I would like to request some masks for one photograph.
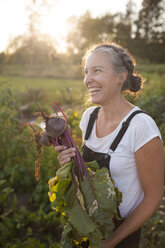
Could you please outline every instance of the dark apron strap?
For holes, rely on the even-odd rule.
[[[113,142],[110,147],[111,150],[114,151],[115,151],[115,150],[120,142],[126,131],[130,123],[130,122],[135,115],[140,113],[144,113],[143,111],[139,110],[135,111],[127,118],[127,120],[122,123],[122,126]]]
[[[122,123],[122,126],[113,142],[112,143],[110,147],[111,150],[114,151],[115,151],[115,150],[120,142],[128,127],[130,123],[130,122],[135,115],[140,113],[144,113],[143,111],[139,110],[135,111]],[[91,113],[88,124],[86,131],[85,138],[83,139],[87,140],[89,137],[91,133],[94,123],[97,118],[99,110],[102,107],[96,107],[92,113]]]
[[[92,113],[91,112],[90,117],[86,131],[85,138],[83,139],[87,140],[89,137],[91,133],[95,120],[97,119],[98,113],[101,107],[96,107]]]

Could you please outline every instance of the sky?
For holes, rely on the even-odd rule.
[[[128,0],[103,0],[99,1],[95,0],[46,0],[53,4],[49,10],[45,8],[45,11],[42,10],[42,22],[39,28],[41,32],[48,34],[53,37],[56,37],[57,41],[61,43],[61,51],[65,45],[64,41],[66,36],[67,31],[69,30],[69,26],[67,20],[71,16],[79,16],[84,14],[88,9],[93,17],[100,16],[106,13],[110,13],[113,14],[117,12],[124,12]],[[17,36],[23,34],[27,31],[28,25],[28,17],[29,13],[27,9],[27,4],[33,3],[34,0],[0,0],[0,52],[6,49],[7,46],[12,39]],[[135,11],[139,10],[141,6],[142,0],[132,0],[136,4]],[[37,6],[43,0],[35,0]]]

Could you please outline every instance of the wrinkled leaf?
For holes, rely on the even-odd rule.
[[[83,235],[87,235],[91,232],[93,232],[96,228],[95,224],[92,221],[89,216],[82,208],[79,204],[78,202],[68,213],[69,213],[69,221],[74,227],[77,231]]]
[[[66,164],[57,170],[56,174],[59,179],[64,179],[71,178],[70,167],[71,169],[72,163],[68,163]]]
[[[50,184],[50,192],[55,193],[57,197],[53,203],[56,208],[60,209],[61,212],[64,211],[66,215],[66,224],[63,232],[62,239],[62,248],[72,248],[74,243],[80,242],[85,238],[89,238],[91,248],[100,248],[102,239],[108,238],[113,231],[114,227],[113,220],[114,217],[117,213],[117,208],[118,204],[121,200],[121,193],[117,193],[113,185],[113,182],[109,176],[108,169],[104,168],[95,170],[97,171],[95,172],[89,169],[90,180],[84,175],[83,180],[79,180],[75,177],[71,178],[71,165],[68,167],[63,167],[62,170],[58,171],[58,180],[54,180],[52,184]]]
[[[72,226],[67,222],[65,226],[64,225],[64,230],[63,230],[61,242],[62,248],[73,248],[72,239]]]
[[[102,239],[103,238],[101,233],[98,228],[93,232],[91,233],[89,237],[91,242],[90,247],[93,248],[100,248],[101,247],[101,243]]]

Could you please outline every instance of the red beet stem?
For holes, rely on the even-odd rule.
[[[67,122],[67,131],[68,129],[68,120],[66,116],[62,110],[57,102],[55,102],[55,103],[59,109],[60,111],[63,115]]]
[[[60,135],[60,139],[59,141],[59,137],[55,139],[52,139],[52,144],[56,146],[58,144],[59,146],[61,142],[63,146],[64,145],[68,147],[68,148],[73,147],[76,149],[76,156],[73,158],[75,162],[75,173],[78,179],[79,180],[83,180],[83,176],[86,175],[88,179],[90,186],[96,199],[97,199],[96,196],[95,191],[93,186],[92,181],[89,175],[86,163],[84,161],[77,147],[74,142],[70,133],[68,129],[68,120],[67,118],[61,109],[57,102],[54,103],[56,104],[63,115],[67,122],[67,127],[64,132]],[[72,169],[73,171],[73,168]]]
[[[75,162],[75,173],[78,179],[79,180],[83,180],[83,176],[86,175],[88,179],[90,186],[95,197],[97,200],[94,188],[90,177],[88,171],[87,166],[82,157],[79,151],[74,142],[70,133],[66,129],[63,134],[59,137],[61,138],[60,141],[62,141],[62,145],[66,145],[68,148],[73,147],[76,149],[76,156],[73,158]],[[54,140],[54,138],[52,141],[53,145],[60,145],[60,142],[59,144],[58,139]]]

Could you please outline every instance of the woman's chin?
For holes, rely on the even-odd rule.
[[[100,102],[98,100],[91,98],[91,102],[94,104],[99,104]]]
[[[98,97],[90,96],[92,104],[93,103],[94,104],[98,104],[100,102]]]
[[[92,103],[95,104],[101,104],[101,99],[94,97],[92,97],[90,98]]]

